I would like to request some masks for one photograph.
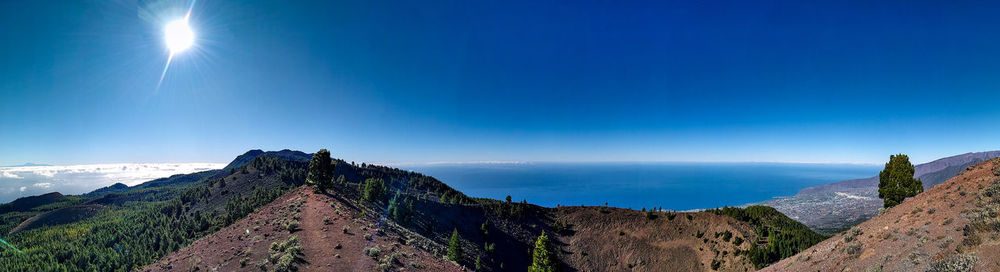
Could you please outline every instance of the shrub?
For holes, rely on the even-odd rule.
[[[266,270],[268,262],[267,258],[263,259],[258,263],[257,266],[259,270],[264,271]]]
[[[271,255],[270,259],[276,259],[273,269],[275,271],[290,271],[295,269],[294,264],[301,259],[302,254],[303,256],[303,250],[298,240],[298,236],[293,235],[286,240],[280,243],[272,243],[270,249]],[[266,266],[266,260],[260,266]]]
[[[565,232],[568,228],[568,224],[556,219],[552,226],[553,232],[557,233],[561,233]]]
[[[970,254],[961,254],[959,255],[954,255],[935,262],[931,264],[930,271],[937,272],[949,272],[972,271],[978,261],[978,257]]]
[[[284,226],[287,231],[292,232],[298,230],[299,224],[299,222],[295,220],[291,220],[293,221],[287,221]]]
[[[667,211],[666,216],[668,220],[672,220],[676,217],[676,213],[672,212],[668,212]]]
[[[397,253],[391,253],[393,254],[388,254],[383,257],[383,258],[379,260],[379,265],[383,272],[384,271],[390,271],[393,265],[398,262]]]
[[[714,259],[711,262],[711,269],[714,270],[718,270],[721,266],[721,261]]]
[[[650,210],[645,212],[645,218],[648,220],[653,220],[657,218],[657,214],[652,209]]]
[[[882,263],[878,263],[871,266],[866,269],[866,272],[882,272],[883,268],[883,264]]]
[[[855,257],[857,257],[861,252],[861,243],[856,241],[855,242],[849,243],[845,246],[844,252]]]
[[[294,256],[293,256],[286,254],[282,256],[275,263],[273,269],[274,271],[279,272],[291,271],[292,267],[292,264],[294,260]]]
[[[378,257],[380,255],[381,251],[379,247],[377,246],[373,246],[375,247],[366,247],[364,250],[365,255],[373,258],[374,259]]]
[[[853,241],[859,236],[862,234],[862,230],[856,227],[853,227],[843,235],[843,238],[844,242],[849,242]]]

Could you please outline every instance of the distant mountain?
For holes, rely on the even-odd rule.
[[[145,267],[144,271],[175,271],[191,269],[190,263],[200,263],[197,269],[226,271],[245,270],[243,266],[278,270],[273,245],[288,243],[295,235],[303,251],[297,266],[304,271],[383,271],[414,267],[419,270],[456,271],[460,268],[440,259],[448,247],[452,230],[461,234],[464,256],[455,262],[466,267],[478,267],[476,271],[524,271],[530,264],[530,249],[541,232],[546,232],[560,248],[556,253],[564,271],[612,270],[621,271],[633,269],[653,271],[698,270],[747,271],[777,260],[783,254],[791,254],[822,240],[823,236],[769,207],[733,208],[700,212],[659,212],[603,207],[568,207],[546,208],[530,204],[468,197],[432,177],[399,169],[374,165],[356,165],[335,159],[334,176],[345,178],[326,195],[306,187],[298,187],[222,229]],[[287,165],[305,170],[306,162],[288,162],[281,156],[268,157],[266,152],[252,151],[234,160],[234,166],[227,177],[207,180],[205,189],[182,201],[190,204],[186,211],[203,214],[228,214],[235,196],[260,195],[251,188],[275,188],[287,183],[257,178],[270,172],[270,161],[281,160]],[[372,178],[384,181],[385,194],[364,202]],[[770,230],[782,234],[768,239]],[[255,203],[251,198],[240,198],[242,202]],[[769,239],[777,246],[766,247]],[[389,252],[411,252],[400,255]]]
[[[728,208],[695,212],[643,211],[606,207],[542,207],[528,203],[469,197],[431,176],[390,167],[351,163],[338,159],[333,159],[334,186],[324,194],[304,185],[311,154],[288,150],[269,152],[252,150],[236,158],[225,170],[214,170],[153,180],[134,186],[116,184],[82,195],[44,201],[20,200],[20,211],[0,213],[0,233],[11,232],[5,239],[29,254],[0,250],[0,263],[0,271],[46,271],[63,269],[89,271],[149,270],[154,271],[244,271],[271,270],[333,271],[414,270],[449,271],[525,271],[531,263],[531,249],[542,232],[551,237],[557,265],[564,271],[663,271],[692,270],[749,271],[791,255],[821,241],[825,237],[769,207]],[[444,260],[453,231],[462,238],[454,243],[464,253],[453,261]]]
[[[53,210],[49,212],[41,213],[26,220],[10,231],[10,235],[18,232],[23,231],[50,226],[54,226],[83,220],[92,217],[103,210],[104,206],[100,205],[74,205]]]
[[[116,183],[106,187],[100,188],[88,193],[81,195],[83,197],[89,198],[101,196],[111,193],[123,192],[129,189],[130,187],[124,184],[120,183]]]
[[[766,271],[1000,271],[1000,222],[996,214],[1000,207],[1000,159],[992,159],[988,161],[965,167],[963,172],[892,208],[840,234],[834,236],[796,255],[785,259],[763,270]],[[955,166],[944,163],[935,167],[935,171],[942,171]],[[978,161],[975,157],[959,163]]]
[[[286,149],[279,151],[271,151],[265,152],[258,149],[253,149],[237,157],[222,170],[230,171],[228,170],[239,168],[249,163],[259,156],[264,155],[279,158],[283,160],[299,162],[307,162],[312,158],[312,154]]]
[[[41,164],[31,163],[30,162],[23,164],[19,165],[3,166],[4,167],[22,167],[39,166],[51,166],[53,165],[45,164]]]
[[[877,187],[879,180],[877,176],[868,178],[843,181],[820,186],[802,189],[793,197],[775,199],[762,202],[757,204],[774,207],[783,213],[805,224],[819,232],[829,234],[838,232],[873,217],[882,205],[882,201],[878,198]],[[956,175],[968,167],[992,158],[1000,157],[1000,151],[969,153],[944,158],[915,166],[915,177],[921,179],[926,190]]]
[[[11,212],[27,211],[33,208],[66,200],[67,198],[59,192],[54,192],[36,196],[31,196],[19,198],[7,204],[0,205],[0,214]]]

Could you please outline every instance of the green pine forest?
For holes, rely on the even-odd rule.
[[[349,162],[338,159],[322,160],[318,163],[308,154],[286,150],[249,157],[241,156],[224,169],[163,178],[132,187],[112,186],[79,196],[66,196],[54,202],[29,208],[17,207],[11,204],[0,205],[0,231],[5,240],[20,249],[0,248],[0,271],[132,271],[155,262],[164,256],[237,221],[293,189],[308,184],[319,190],[331,190],[354,199],[372,213],[383,214],[393,222],[436,239],[446,246],[449,259],[465,266],[487,271],[506,271],[513,267],[555,272],[561,264],[546,233],[558,234],[567,228],[551,220],[545,209],[520,201],[471,198],[429,176],[389,167]],[[749,250],[742,252],[758,268],[794,254],[826,238],[769,207],[752,206],[747,208],[720,208],[706,212],[728,216],[757,226],[758,237],[764,237]],[[73,207],[99,207],[99,211],[87,218],[69,223],[23,228],[8,235],[24,221],[34,216]],[[510,239],[510,233],[520,233],[519,239]],[[457,213],[463,215],[459,221],[453,221]]]
[[[6,234],[30,217],[62,208],[85,205],[100,205],[101,211],[89,218],[70,223],[27,229],[1,237],[21,251],[6,248],[0,249],[0,271],[131,271],[152,263],[169,253],[177,250],[242,218],[291,190],[306,183],[310,154],[285,150],[248,158],[240,157],[224,169],[177,176],[152,181],[123,190],[102,189],[80,196],[67,196],[61,201],[22,210],[14,209],[0,215],[0,233]],[[436,196],[439,200],[456,204],[470,204],[476,201],[428,176],[388,167],[364,164],[358,165],[341,160],[332,160],[330,164],[338,178],[331,179],[342,191],[359,187],[364,201],[374,202],[385,207],[394,219],[405,220],[412,216],[414,207],[412,194],[421,197]],[[399,194],[401,188],[409,188],[420,193]]]

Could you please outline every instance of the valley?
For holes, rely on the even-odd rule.
[[[563,271],[662,271],[666,270],[705,271],[803,270],[796,265],[838,267],[882,266],[903,269],[926,268],[928,264],[951,258],[952,253],[987,249],[996,235],[986,232],[968,239],[967,214],[978,214],[977,206],[990,207],[997,159],[965,168],[970,170],[942,183],[870,220],[858,217],[859,226],[827,237],[767,206],[726,207],[695,212],[676,212],[654,207],[638,210],[601,206],[562,206],[548,208],[520,202],[469,197],[430,176],[389,167],[329,159],[330,180],[324,189],[307,184],[307,174],[314,170],[315,155],[289,150],[266,152],[254,150],[236,158],[226,168],[154,180],[134,186],[114,185],[79,196],[65,196],[55,193],[25,198],[0,206],[4,236],[23,251],[0,250],[0,269],[143,271],[374,271],[522,271],[531,266],[535,240],[545,232],[551,239],[555,267]],[[885,247],[896,248],[903,244],[935,245],[935,250],[901,251],[878,257],[881,252],[861,250],[866,246],[889,242]],[[879,200],[860,189],[847,193],[837,190],[833,195],[844,203],[866,203]],[[989,219],[975,229],[991,229]],[[945,199],[955,199],[953,194],[961,195],[957,206]],[[936,174],[940,171],[925,171],[924,176]],[[899,218],[894,222],[883,222],[887,218]],[[954,169],[952,164],[939,169]],[[982,240],[972,245],[969,239]]]

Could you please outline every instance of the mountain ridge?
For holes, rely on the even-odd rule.
[[[317,193],[308,187],[298,187],[278,198],[279,206],[272,202],[191,245],[174,252],[144,268],[153,271],[179,271],[193,268],[212,270],[235,270],[276,269],[276,261],[263,245],[270,243],[281,244],[295,233],[305,246],[297,266],[304,271],[325,271],[330,268],[367,267],[380,269],[414,267],[392,261],[405,260],[419,266],[440,267],[452,230],[460,234],[463,257],[453,261],[468,269],[478,266],[479,271],[525,270],[530,264],[530,250],[536,237],[544,231],[550,235],[558,248],[559,264],[566,271],[600,269],[643,269],[655,271],[683,267],[699,270],[744,271],[756,267],[749,253],[780,254],[763,248],[754,249],[762,241],[760,228],[769,229],[757,221],[744,221],[709,210],[689,213],[597,207],[568,207],[547,208],[525,203],[469,197],[430,176],[389,167],[366,164],[357,165],[333,158],[335,185],[327,194]],[[252,151],[242,158],[234,161],[245,161],[246,157],[259,156],[239,169],[230,170],[231,177],[253,177],[266,170],[262,152]],[[224,183],[213,178],[204,183],[208,190],[197,195],[218,196],[229,188],[244,186],[225,179]],[[366,203],[368,189],[373,178],[385,182],[386,194]],[[199,207],[218,200],[204,200],[194,199],[186,210],[212,214],[216,212]],[[315,224],[317,213],[336,223],[328,226]],[[360,254],[359,249],[368,250],[374,246],[390,252]],[[758,262],[771,262],[775,255],[758,255]],[[370,235],[344,235],[359,229]],[[662,254],[684,253],[671,258],[661,259]],[[391,203],[408,203],[410,208],[399,208]],[[422,250],[431,255],[415,254],[413,250]],[[796,252],[811,244],[789,249]],[[411,239],[418,245],[415,249],[409,245]],[[790,223],[794,221],[774,211]],[[613,256],[629,256],[621,261]],[[257,237],[251,233],[270,233]],[[234,241],[241,241],[233,246],[227,246]],[[799,230],[812,232],[803,226]]]
[[[868,178],[854,179],[801,189],[796,195],[790,197],[778,198],[756,203],[754,205],[764,205],[773,207],[785,214],[807,225],[818,232],[828,234],[836,233],[868,219],[874,216],[882,205],[877,193],[878,177],[874,176]],[[1000,157],[1000,151],[988,151],[984,152],[972,152],[946,157],[915,166],[915,178],[922,179],[924,187],[928,189],[941,182],[954,176],[969,166],[996,157]]]
[[[803,271],[807,270],[842,271],[999,271],[1000,264],[994,261],[1000,259],[1000,221],[997,217],[997,212],[1000,208],[1000,157],[967,167],[962,173],[921,193],[850,229],[815,245],[792,257],[784,259],[762,271]]]

